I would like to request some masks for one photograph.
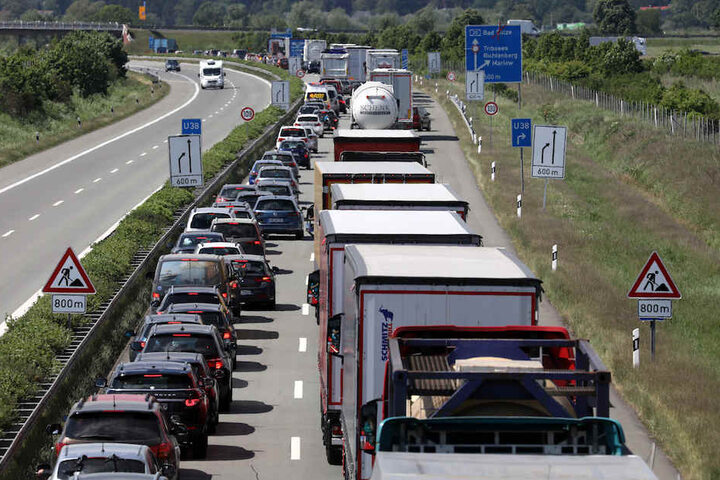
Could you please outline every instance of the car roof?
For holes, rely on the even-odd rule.
[[[135,358],[135,361],[157,361],[164,360],[170,362],[183,362],[192,364],[205,362],[203,355],[199,353],[187,352],[154,352],[144,353],[140,352]]]
[[[179,253],[174,254],[170,254],[164,255],[160,257],[159,262],[166,261],[178,261],[187,259],[201,261],[221,261],[221,256],[217,255],[207,254],[197,254],[191,253],[187,254]]]
[[[60,452],[57,459],[58,462],[68,459],[75,459],[84,455],[90,457],[108,457],[115,455],[125,459],[134,459],[145,460],[148,453],[149,447],[145,445],[118,443],[80,443],[65,445]]]
[[[116,472],[107,472],[105,473],[79,474],[74,480],[156,480],[165,479],[166,477],[162,476],[160,472],[153,474],[136,473]]]
[[[213,232],[208,230],[203,230],[201,231],[197,231],[183,232],[179,235],[182,236],[188,236],[211,235],[222,235],[217,232]]]
[[[147,315],[144,320],[144,324],[155,324],[171,322],[194,323],[202,323],[201,319],[198,315],[192,314],[170,314],[164,313],[162,314],[157,314]]]
[[[116,377],[120,375],[125,375],[152,372],[156,372],[172,374],[185,374],[192,371],[189,364],[176,362],[164,361],[136,361],[132,362],[120,363],[113,372],[113,377]]]
[[[295,202],[295,197],[291,196],[273,195],[265,195],[267,196],[262,196],[258,198],[258,202],[261,200],[271,200],[269,199],[278,200],[288,200],[297,205],[296,200]]]
[[[258,171],[267,170],[272,170],[277,169],[286,170],[292,172],[292,168],[284,165],[272,165],[270,166],[263,167]]]
[[[178,313],[190,311],[200,311],[204,312],[215,311],[223,311],[223,307],[219,304],[215,303],[197,302],[198,303],[186,302],[181,303],[177,303],[173,304],[168,307],[167,311],[173,313]]]
[[[226,263],[230,263],[234,261],[240,261],[244,260],[253,261],[257,261],[267,263],[267,259],[261,255],[242,254],[240,255],[228,255],[224,256],[224,260]]]
[[[76,403],[71,411],[71,416],[80,413],[104,411],[117,411],[152,412],[162,407],[151,394],[96,394],[86,399],[83,399]]]
[[[217,287],[213,286],[179,286],[173,285],[169,287],[169,293],[186,293],[190,292],[213,293],[217,293],[218,291]],[[227,243],[225,242],[214,242],[217,243]],[[203,243],[199,244],[202,245]]]
[[[270,165],[274,165],[272,164],[279,165],[283,163],[279,160],[271,159],[259,159],[254,162],[254,166],[255,165],[259,163],[266,163]]]
[[[263,152],[263,155],[270,154],[276,155],[279,154],[287,155],[291,155],[291,152],[286,151],[279,149],[274,149]]]
[[[192,210],[191,215],[197,213],[228,213],[223,209],[215,207],[197,207]]]
[[[184,333],[190,333],[214,335],[217,330],[215,326],[211,325],[178,324],[174,325],[163,324],[165,325],[157,325],[153,327],[151,334],[161,334]],[[193,304],[196,305],[213,305],[211,304]]]
[[[221,248],[234,247],[238,247],[238,244],[233,242],[204,242],[196,245],[196,249],[209,248]]]
[[[255,224],[256,222],[255,220],[248,218],[235,218],[231,219],[214,219],[212,223],[213,225],[218,224],[236,224],[234,223],[243,224]],[[249,207],[249,208],[251,212],[251,207]],[[232,243],[230,242],[224,242],[227,243]],[[220,243],[219,241],[215,243]]]
[[[256,183],[261,186],[264,185],[284,185],[290,187],[291,187],[291,185],[290,181],[286,179],[268,178],[260,178]]]

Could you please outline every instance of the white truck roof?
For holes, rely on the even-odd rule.
[[[322,210],[319,215],[319,221],[325,235],[349,235],[353,234],[366,235],[460,235],[473,235],[474,233],[464,221],[454,212],[446,211],[354,210]]]
[[[527,480],[532,479],[555,480],[658,480],[641,458],[636,456],[592,455],[573,456],[563,455],[521,455],[429,453],[377,452],[371,480],[461,480],[471,479],[496,480]]]
[[[460,202],[467,203],[457,195],[449,185],[443,184],[333,184],[331,190],[333,201],[341,201],[345,200],[364,201],[411,202]]]
[[[340,129],[335,132],[334,138],[342,137],[351,138],[398,138],[402,139],[411,138],[418,138],[418,134],[413,131],[409,130],[370,129]]]
[[[316,162],[314,167],[324,174],[376,174],[380,175],[385,174],[433,174],[430,170],[415,162],[334,162]]]
[[[491,247],[470,248],[459,246],[351,244],[345,247],[346,263],[352,264],[356,278],[369,277],[381,277],[447,279],[463,279],[524,280],[539,281],[526,265],[503,248]]]

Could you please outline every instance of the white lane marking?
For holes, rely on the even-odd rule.
[[[147,155],[147,152],[144,152],[139,155],[141,157],[142,157]]]
[[[40,215],[41,214],[36,214],[34,215],[27,220],[29,221],[33,221],[39,217]]]
[[[14,233],[15,230],[10,230],[8,231],[2,235],[2,239],[3,238],[10,236],[13,232]]]
[[[310,314],[309,313],[310,306],[308,303],[304,303],[302,306],[302,315],[306,316]]]
[[[208,120],[206,119],[202,119],[202,122],[206,122]]]
[[[309,280],[307,275],[305,278],[305,285],[308,286],[308,282]]]
[[[94,178],[93,183],[96,183],[102,180],[102,179],[103,178],[99,177],[95,179]]]
[[[313,254],[312,252],[309,260],[310,262],[314,262],[315,258],[314,251]]]
[[[299,340],[299,352],[306,352],[307,350],[307,338],[305,337],[300,337]]]
[[[168,143],[168,140],[166,139],[162,142],[164,143]]]
[[[291,450],[290,459],[293,460],[300,460],[301,437],[291,437]]]
[[[78,189],[73,193],[78,194],[82,192],[83,190],[84,192],[84,188],[80,188]]]
[[[209,118],[213,118],[213,115],[212,114],[207,117]]]
[[[112,174],[116,173],[119,169],[117,168],[114,169],[109,172]]]
[[[183,104],[171,111],[159,117],[136,128],[119,135],[77,154],[45,169],[29,176],[12,184],[0,189],[0,194],[4,193],[31,180],[62,166],[118,140],[133,134],[164,119],[172,115],[185,107],[195,100],[199,93],[200,89],[197,83],[185,75],[181,75],[195,86],[195,92],[191,98]]]
[[[130,160],[126,162],[126,165],[129,165],[133,163],[134,161],[135,160]]]
[[[218,113],[219,115],[219,111],[215,111],[216,116]]]
[[[294,398],[297,399],[302,399],[303,397],[303,381],[295,381],[294,384]]]
[[[158,149],[159,147],[159,145],[155,145],[151,148],[154,149]]]
[[[64,204],[64,200],[60,200],[56,202],[51,206],[56,207],[62,204],[63,202]]]

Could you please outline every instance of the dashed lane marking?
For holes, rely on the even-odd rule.
[[[40,215],[41,214],[36,214],[34,215],[27,220],[29,221],[33,221],[39,217]]]
[[[306,316],[310,314],[309,313],[310,306],[308,303],[304,303],[302,306],[302,315]]]
[[[297,399],[302,399],[303,397],[303,381],[295,381],[294,384],[294,398]]]
[[[126,163],[126,165],[129,165],[133,163],[135,161],[133,160],[128,160]]]
[[[96,183],[102,180],[102,179],[103,178],[99,177],[95,179],[94,178],[93,183]]]
[[[291,447],[290,460],[300,460],[301,454],[300,452],[301,448],[301,437],[291,437]]]
[[[300,337],[299,340],[299,352],[306,352],[307,350],[307,338],[305,337]]]
[[[15,230],[10,230],[8,231],[2,235],[2,238],[5,238],[9,236],[13,233],[14,233]]]
[[[114,169],[109,172],[112,174],[116,173],[119,169],[117,168]]]
[[[144,152],[139,155],[141,157],[142,157],[147,155],[147,152]]]
[[[82,192],[83,190],[84,192],[84,188],[80,188],[78,189],[73,193],[78,194]]]
[[[64,204],[64,200],[60,200],[56,202],[51,206],[56,207],[62,204],[63,202]]]

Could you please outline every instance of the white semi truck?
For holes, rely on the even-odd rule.
[[[392,86],[394,96],[398,106],[398,115],[397,124],[398,128],[412,129],[412,72],[408,70],[396,69],[376,69],[371,71],[369,80],[373,82],[380,82]]]
[[[394,49],[371,49],[366,51],[366,59],[367,73],[377,69],[399,69],[402,65],[401,53]]]
[[[322,52],[326,49],[326,45],[327,45],[325,40],[311,39],[306,39],[304,44],[303,53],[303,60],[307,63],[314,61],[320,61]]]
[[[371,81],[365,83],[354,90],[351,100],[351,110],[352,124],[357,126],[362,129],[378,129],[380,130],[392,128],[398,121],[399,113],[399,103],[395,95],[393,86],[381,82]]]
[[[321,78],[347,79],[349,72],[349,55],[345,50],[335,49],[330,49],[322,52],[320,57],[321,63]]]

